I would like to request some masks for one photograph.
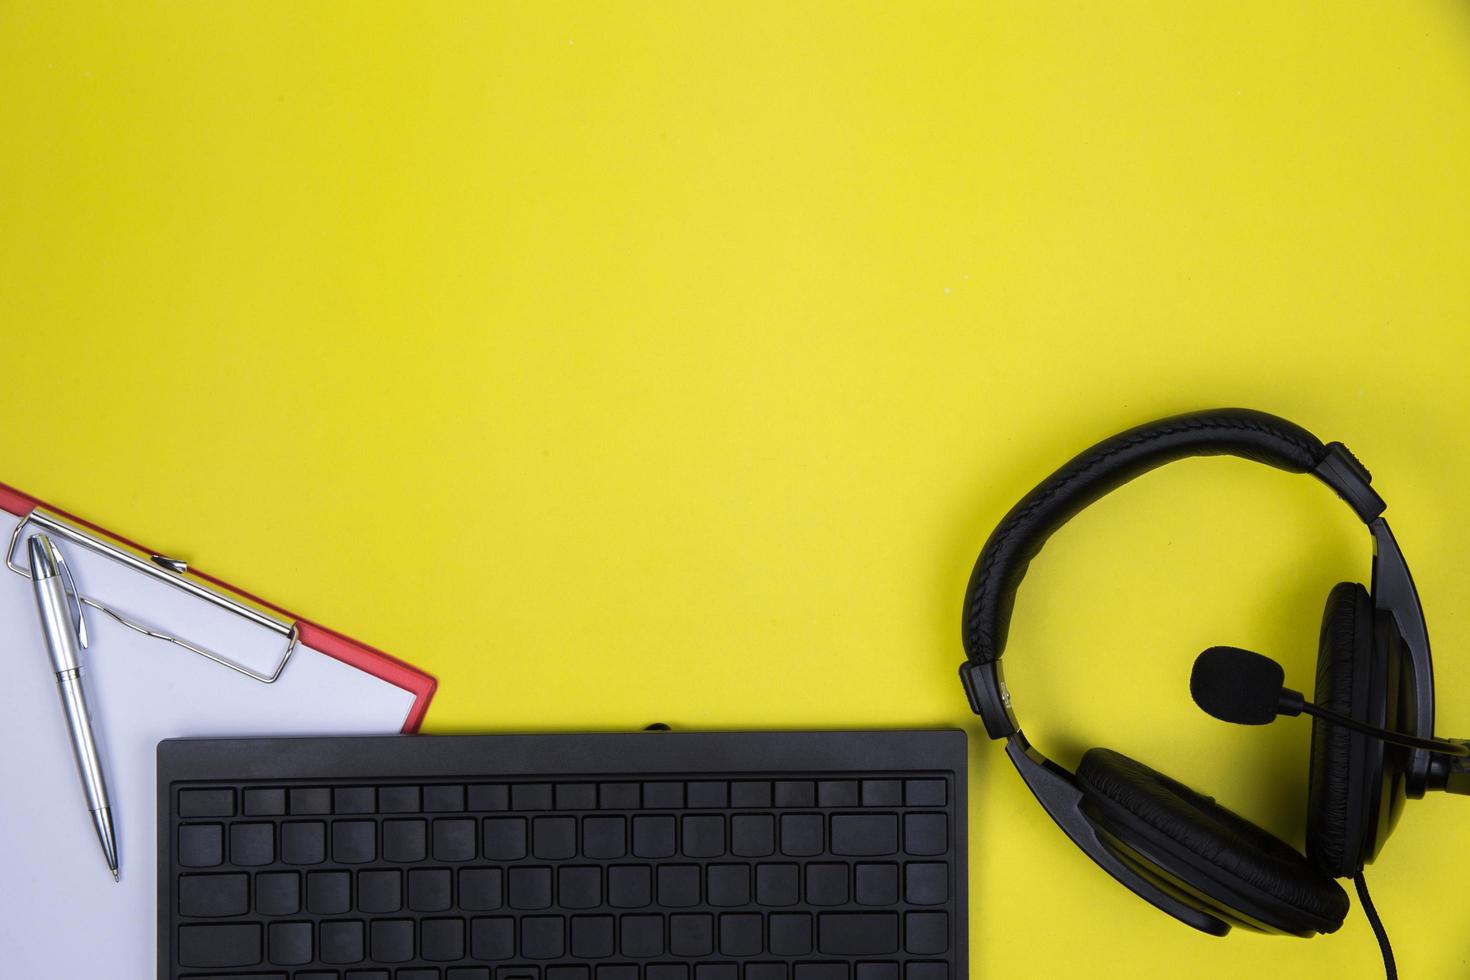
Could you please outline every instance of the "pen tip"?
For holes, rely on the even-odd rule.
[[[115,882],[119,882],[119,873],[117,869],[112,870],[112,875]]]

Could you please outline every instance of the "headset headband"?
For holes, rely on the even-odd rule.
[[[992,663],[1003,654],[1016,593],[1029,565],[1050,536],[1080,511],[1123,484],[1163,464],[1194,456],[1233,455],[1297,473],[1312,472],[1347,500],[1365,523],[1372,521],[1386,506],[1369,485],[1369,473],[1338,443],[1326,445],[1304,429],[1284,419],[1251,410],[1225,409],[1186,414],[1147,423],[1112,437],[1080,453],[1025,496],[1007,514],[989,538],[971,575],[965,598],[962,629],[965,652],[972,663]]]

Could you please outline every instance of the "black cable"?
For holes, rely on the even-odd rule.
[[[1375,935],[1383,957],[1387,980],[1398,980],[1398,976],[1393,952],[1384,927],[1370,896],[1364,875],[1361,868],[1353,878],[1358,897]]]

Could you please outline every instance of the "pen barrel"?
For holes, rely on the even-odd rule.
[[[110,806],[102,767],[94,735],[80,668],[57,673],[58,689],[72,744],[76,764],[89,811]]]
[[[41,627],[53,671],[59,673],[79,668],[79,645],[72,621],[63,581],[59,574],[32,580],[37,601]]]

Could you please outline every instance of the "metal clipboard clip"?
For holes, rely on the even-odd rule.
[[[282,636],[286,644],[282,656],[269,673],[259,671],[183,638],[149,627],[95,598],[83,595],[76,590],[68,567],[64,572],[69,592],[76,602],[75,617],[83,646],[87,646],[85,625],[82,621],[81,606],[85,605],[105,614],[125,627],[155,639],[174,644],[257,681],[268,684],[277,681],[298,644],[298,626],[270,610],[245,598],[225,594],[212,584],[188,571],[186,562],[146,552],[120,541],[104,537],[39,506],[21,520],[12,532],[5,556],[5,564],[11,571],[30,578],[30,571],[16,562],[16,551],[28,523],[51,536],[101,554],[184,592],[225,609]]]

